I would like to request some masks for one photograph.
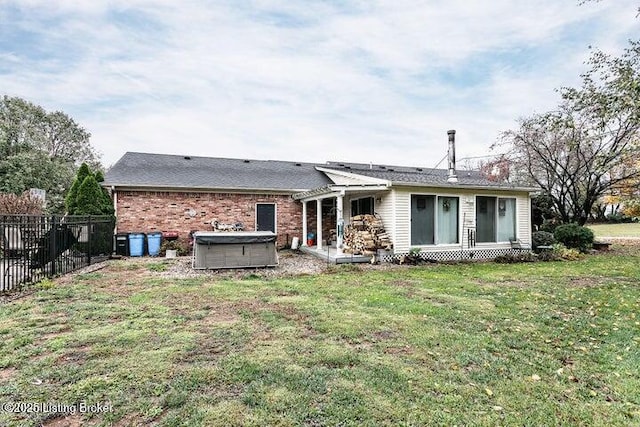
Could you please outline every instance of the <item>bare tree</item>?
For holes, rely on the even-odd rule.
[[[519,120],[519,129],[504,132],[499,145],[506,145],[510,148],[509,157],[513,170],[520,173],[511,179],[538,186],[549,196],[560,219],[564,222],[585,223],[598,200],[621,183],[640,176],[639,167],[628,167],[640,153],[640,44],[632,41],[630,46],[621,57],[615,58],[598,51],[593,54],[589,62],[590,70],[582,75],[583,83],[580,89],[561,88],[562,102],[556,111],[539,114]]]

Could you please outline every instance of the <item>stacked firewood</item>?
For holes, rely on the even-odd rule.
[[[358,215],[351,218],[350,223],[345,229],[343,248],[343,252],[347,253],[371,256],[374,255],[377,249],[391,250],[392,246],[390,236],[386,233],[381,219],[373,215],[365,214],[367,215]]]

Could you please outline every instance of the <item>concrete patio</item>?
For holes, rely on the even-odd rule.
[[[320,251],[316,246],[301,246],[300,250],[305,253],[312,255],[325,260],[329,263],[337,264],[352,263],[367,263],[371,262],[372,257],[368,256],[348,254],[338,254],[337,248],[330,246],[323,246]]]

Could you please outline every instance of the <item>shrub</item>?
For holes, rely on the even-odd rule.
[[[635,219],[636,218],[640,217],[640,199],[631,199],[633,200],[626,201],[625,204],[623,211],[624,215]]]
[[[581,252],[587,252],[592,246],[594,235],[590,229],[576,224],[564,224],[557,227],[554,232],[554,238],[568,248],[572,249],[573,248],[577,249]]]
[[[552,220],[544,220],[544,222],[540,225],[539,230],[539,231],[543,231],[553,233],[556,228],[557,228],[559,224],[555,219],[550,219]]]
[[[538,260],[543,262],[556,261],[561,259],[560,255],[552,250],[550,252],[548,249],[537,254],[537,256]]]
[[[494,262],[504,264],[516,263],[531,262],[535,262],[537,259],[536,255],[530,252],[526,251],[522,251],[514,253],[508,253],[504,255],[499,256],[494,259]]]
[[[561,244],[554,244],[552,252],[556,259],[560,259],[570,261],[574,261],[580,259],[583,255],[577,250],[572,248],[568,248]]]
[[[544,231],[537,231],[532,234],[532,245],[534,250],[541,246],[550,246],[557,242],[556,241],[553,233]]]
[[[189,246],[179,240],[163,240],[160,249],[160,255],[165,255],[167,250],[177,250],[176,255],[181,256],[188,255],[189,252],[187,248]]]
[[[0,193],[0,214],[5,215],[30,214],[33,215],[41,214],[43,210],[43,203],[41,199],[34,197],[27,191],[20,195],[9,193]]]
[[[629,223],[633,221],[633,218],[628,216],[623,213],[616,212],[618,213],[609,214],[606,218],[607,222],[612,223]]]

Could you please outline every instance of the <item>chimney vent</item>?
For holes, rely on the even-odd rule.
[[[456,130],[450,130],[447,132],[448,136],[448,175],[447,182],[454,183],[458,182],[458,178],[456,172],[455,147],[455,136]]]

